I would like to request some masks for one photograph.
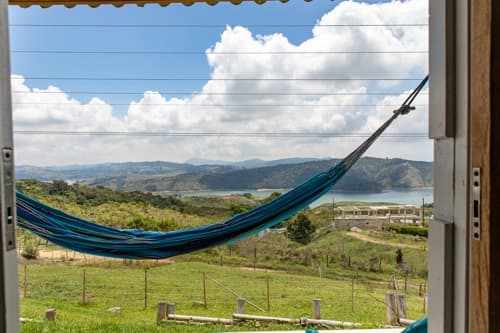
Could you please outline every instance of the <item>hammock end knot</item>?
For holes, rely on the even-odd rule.
[[[408,105],[404,105],[397,109],[392,112],[394,113],[398,113],[398,111],[400,115],[405,115],[416,109],[416,107],[414,106]]]

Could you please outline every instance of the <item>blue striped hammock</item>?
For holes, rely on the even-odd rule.
[[[119,258],[140,259],[160,259],[234,242],[243,239],[275,225],[292,216],[329,191],[344,175],[383,132],[399,115],[408,113],[415,98],[427,81],[427,76],[387,121],[356,149],[336,165],[315,175],[300,185],[270,202],[257,207],[247,212],[236,215],[224,222],[199,227],[166,232],[144,231],[133,229],[118,229],[98,224],[73,216],[44,204],[22,193],[17,192],[17,217],[18,225],[53,243],[72,250],[95,255]]]

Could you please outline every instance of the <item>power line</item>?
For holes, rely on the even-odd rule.
[[[210,55],[292,55],[307,55],[330,54],[428,54],[428,50],[389,50],[385,51],[369,50],[353,50],[351,51],[268,51],[264,52],[260,51],[219,51],[209,52]],[[140,51],[118,50],[109,51],[89,50],[18,50],[11,50],[11,53],[16,54],[85,54],[128,55],[207,55],[207,52],[203,51],[183,51],[179,50],[165,51]]]
[[[174,29],[179,28],[225,28],[228,26],[240,26],[258,28],[300,28],[323,27],[327,28],[330,27],[428,27],[428,23],[379,24],[251,24],[188,24],[33,24],[11,23],[8,27],[32,27],[55,28],[170,28]]]
[[[135,78],[127,77],[69,77],[47,76],[25,76],[21,77],[12,77],[13,80],[57,80],[80,81],[421,81],[421,78],[376,78],[372,77],[364,78],[360,77],[350,78],[346,77],[326,78],[253,78],[220,78],[198,77],[167,77],[157,78],[139,77]]]
[[[359,138],[369,137],[371,133],[360,133],[348,132],[344,133],[336,132],[154,132],[108,131],[70,131],[48,130],[15,130],[13,133],[23,135],[49,135],[72,136],[121,136],[164,137],[253,137],[267,137],[290,138],[305,138],[322,137],[331,138],[336,137]],[[426,133],[386,133],[381,136],[391,138],[425,138],[429,135]]]
[[[150,91],[136,92],[131,92],[117,91],[113,92],[103,91],[12,91],[12,93],[21,94],[67,94],[104,95],[145,95],[158,93],[164,95],[191,95],[193,94],[207,96],[328,96],[333,95],[348,96],[383,95],[381,96],[390,95],[406,95],[399,92],[319,92],[297,93],[275,92],[210,92],[212,93],[204,92],[155,92]],[[420,93],[425,95],[426,93]]]
[[[149,103],[141,103],[140,106],[171,106],[194,107],[239,107],[264,108],[287,107],[295,107],[299,108],[310,107],[325,107],[332,108],[355,107],[382,107],[391,108],[401,106],[398,104],[386,104],[382,105],[376,104],[220,104],[198,103]],[[25,102],[19,103],[13,102],[12,105],[73,105],[76,103],[48,102]],[[106,103],[106,105],[117,106],[130,106],[131,103]],[[428,106],[428,104],[412,104],[417,107],[423,107]]]

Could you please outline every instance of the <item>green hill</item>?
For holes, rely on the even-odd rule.
[[[292,188],[303,182],[313,175],[336,164],[340,160],[334,159],[246,169],[236,169],[220,172],[189,172],[178,174],[161,175],[134,177],[130,176],[112,177],[105,179],[97,179],[86,183],[94,186],[101,185],[122,190],[173,191],[220,190],[249,189],[275,189]],[[433,186],[432,163],[397,159],[362,158],[353,168],[334,188],[338,191],[365,192],[378,192],[393,188],[402,188],[407,189],[429,187]]]
[[[303,182],[313,175],[335,165],[340,159],[316,160],[285,159],[260,163],[233,163],[229,165],[216,165],[212,164],[200,165],[184,164],[157,161],[152,162],[116,163],[78,166],[50,167],[18,166],[15,171],[18,179],[27,178],[48,181],[56,179],[96,186],[103,186],[118,190],[155,192],[168,191],[227,190],[256,189],[279,189],[292,188]],[[433,186],[432,163],[399,159],[384,159],[367,157],[360,160],[334,188],[338,191],[363,192],[377,192],[394,188],[407,189],[429,187]],[[266,165],[258,167],[254,165]]]

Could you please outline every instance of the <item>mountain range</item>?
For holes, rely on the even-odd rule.
[[[200,160],[190,160],[185,163],[177,163],[160,161],[146,162],[107,163],[101,164],[42,167],[23,165],[16,166],[16,175],[18,179],[28,178],[46,181],[58,179],[95,186],[106,186],[114,189],[130,191],[134,190],[154,192],[169,191],[266,189],[284,189],[294,187],[318,172],[335,165],[340,159],[291,158],[271,161],[265,161],[256,159],[239,162],[231,162]],[[429,187],[433,185],[432,162],[414,161],[394,158],[388,159],[367,157],[360,159],[335,187],[336,191],[377,192],[396,188],[405,189]]]

